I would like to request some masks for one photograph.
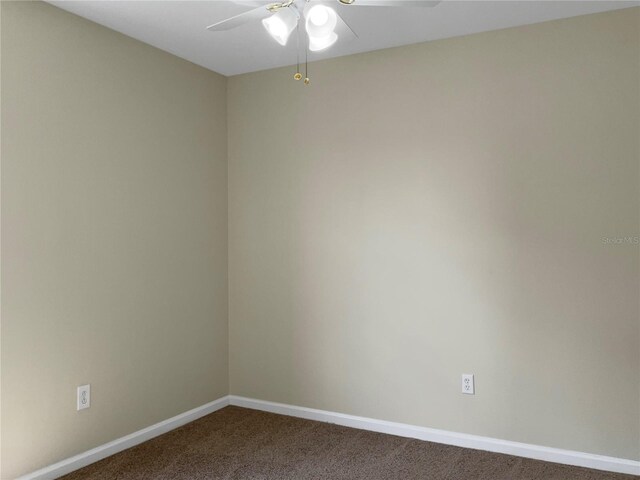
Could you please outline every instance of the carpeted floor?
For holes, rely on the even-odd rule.
[[[91,479],[104,480],[162,479],[167,480],[189,479],[316,480],[332,479],[355,480],[555,480],[632,480],[640,477],[602,472],[437,444],[234,407],[227,407],[185,426],[65,476],[65,480]]]

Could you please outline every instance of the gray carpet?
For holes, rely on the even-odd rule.
[[[227,407],[185,426],[65,476],[64,480],[203,479],[302,480],[340,479],[349,480],[508,480],[630,480],[638,477],[579,468],[437,444],[234,407]]]

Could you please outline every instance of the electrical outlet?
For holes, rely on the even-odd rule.
[[[77,387],[77,409],[78,411],[89,408],[91,399],[90,396],[90,384]]]
[[[462,393],[465,394],[474,395],[475,391],[474,379],[474,375],[472,374],[462,374]]]

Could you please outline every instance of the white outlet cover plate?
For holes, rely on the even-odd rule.
[[[462,379],[461,390],[463,394],[473,395],[475,394],[474,375],[472,374],[462,374]]]
[[[91,400],[90,393],[90,384],[77,387],[77,409],[78,411],[89,408]]]

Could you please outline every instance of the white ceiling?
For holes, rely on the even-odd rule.
[[[107,0],[48,0],[52,4],[224,75],[231,75],[295,64],[296,60],[295,40],[283,47],[270,38],[259,21],[227,31],[213,32],[206,30],[206,26],[252,8],[224,0],[191,1],[156,0],[152,1]],[[309,60],[315,60],[510,27],[640,5],[640,1],[463,1],[445,0],[435,8],[427,8],[342,6],[335,2],[337,11],[360,36],[346,41],[341,41],[325,52],[311,55]]]

